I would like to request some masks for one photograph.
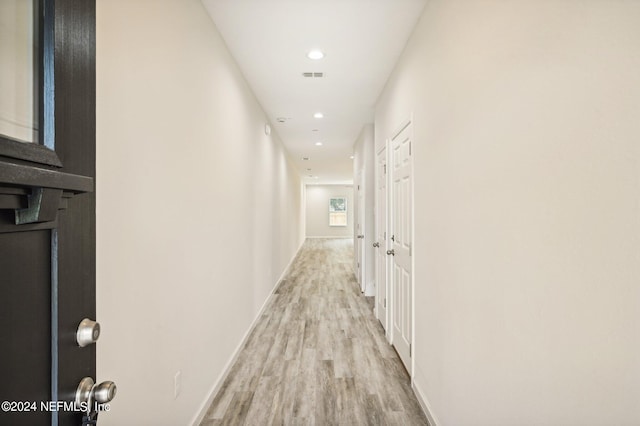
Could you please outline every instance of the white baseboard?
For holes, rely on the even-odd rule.
[[[305,238],[310,239],[353,239],[353,236],[349,236],[351,235],[347,236],[308,236]]]
[[[431,407],[420,388],[415,380],[413,380],[412,386],[417,399],[423,410],[426,416],[430,426],[437,426],[440,424],[435,416]]]
[[[288,273],[304,242],[304,239],[276,282],[269,295],[266,299],[249,328],[242,338],[220,375],[214,383],[207,397],[200,406],[191,423],[192,426],[198,426],[202,421],[219,390],[230,372],[232,367],[237,360],[242,349],[261,318],[265,310],[270,303],[277,289],[281,282]]]

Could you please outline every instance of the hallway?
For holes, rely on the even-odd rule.
[[[384,339],[383,329],[373,315],[371,307],[359,290],[353,274],[353,243],[351,239],[309,239],[305,243],[239,355],[200,426],[249,424],[254,425],[290,424],[331,425],[428,425],[427,421],[411,389],[409,379],[396,353]]]

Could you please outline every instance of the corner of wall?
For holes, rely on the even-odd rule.
[[[434,416],[433,410],[417,381],[418,380],[413,380],[412,387],[419,403],[426,416],[430,426],[438,426],[441,424],[435,415]]]
[[[368,280],[366,284],[365,289],[364,295],[368,297],[373,296],[375,296],[375,287],[376,289],[375,279],[370,279],[372,280]]]

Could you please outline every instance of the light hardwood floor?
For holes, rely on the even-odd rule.
[[[203,420],[201,426],[224,425],[429,425],[410,387],[409,378],[393,348],[385,341],[383,329],[373,314],[371,306],[360,292],[353,273],[353,240],[333,239],[313,239],[305,242],[289,273],[278,286],[274,297],[251,334]]]

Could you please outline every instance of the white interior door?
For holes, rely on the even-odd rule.
[[[392,219],[391,223],[392,269],[392,324],[393,328],[392,341],[406,368],[411,373],[412,312],[413,307],[412,270],[412,233],[413,229],[412,212],[412,170],[411,151],[412,127],[410,121],[392,140],[392,178],[391,193]]]
[[[377,317],[386,331],[387,329],[388,316],[387,301],[387,269],[388,257],[386,253],[387,247],[387,172],[387,151],[385,147],[377,154],[375,180],[376,178],[376,233],[374,246],[376,247],[375,254],[376,294],[376,299]]]
[[[358,174],[357,190],[358,204],[357,234],[358,258],[358,280],[362,292],[364,292],[366,287],[365,265],[366,261],[365,256],[365,237],[364,233],[365,227],[365,208],[364,185],[364,175],[362,169]]]

